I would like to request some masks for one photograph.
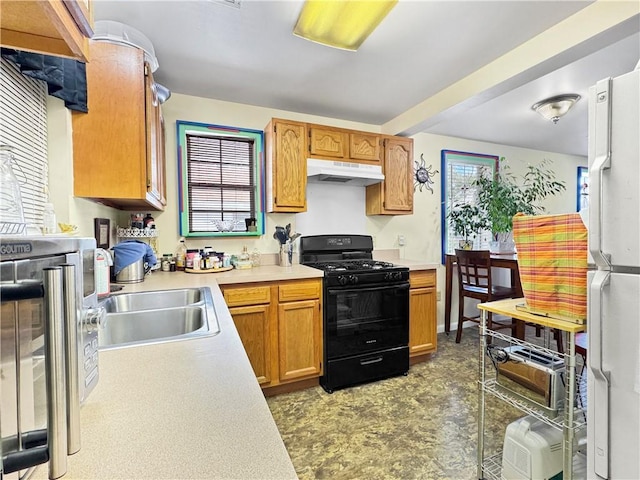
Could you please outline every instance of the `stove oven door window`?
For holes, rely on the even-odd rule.
[[[362,286],[355,288],[328,288],[325,297],[325,344],[328,359],[339,358],[408,344],[409,292],[409,283],[399,285],[369,286]]]

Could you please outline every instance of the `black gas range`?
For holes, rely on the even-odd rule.
[[[409,269],[392,263],[372,260],[373,240],[371,236],[357,235],[319,235],[302,237],[300,247],[300,264],[324,270],[323,291],[324,371],[319,383],[330,393],[336,389],[407,373],[409,368],[408,332],[409,300]]]

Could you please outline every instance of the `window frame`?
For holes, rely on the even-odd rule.
[[[451,163],[472,165],[483,166],[491,168],[493,177],[499,172],[499,156],[452,150],[441,150],[441,240],[441,261],[444,266],[446,254],[453,252],[453,248],[450,249],[448,244],[449,232],[449,224],[447,220],[447,215],[451,207],[449,204],[449,167]],[[481,248],[488,247],[485,241],[481,240]]]
[[[265,223],[265,190],[264,153],[264,131],[258,130],[188,121],[176,120],[176,127],[177,142],[178,198],[179,231],[181,236],[191,238],[216,237],[255,237],[264,235]],[[230,138],[252,139],[254,143],[253,149],[254,159],[255,211],[257,228],[255,232],[244,231],[220,232],[216,230],[192,232],[189,228],[189,219],[188,164],[186,144],[187,134],[195,134],[200,133]]]

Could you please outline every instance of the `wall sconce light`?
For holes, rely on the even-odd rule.
[[[364,41],[373,31],[395,5],[398,0],[377,0],[371,1],[357,0],[306,0],[293,31],[295,35],[314,42],[337,48],[354,51],[358,49]]]
[[[565,94],[563,95],[555,96],[538,102],[532,106],[532,109],[539,113],[543,117],[548,120],[550,120],[555,124],[557,123],[560,117],[564,116],[581,97],[579,94]]]

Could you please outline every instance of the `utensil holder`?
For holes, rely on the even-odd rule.
[[[279,265],[283,267],[288,267],[292,266],[293,248],[293,244],[288,242],[280,245],[279,258]]]

